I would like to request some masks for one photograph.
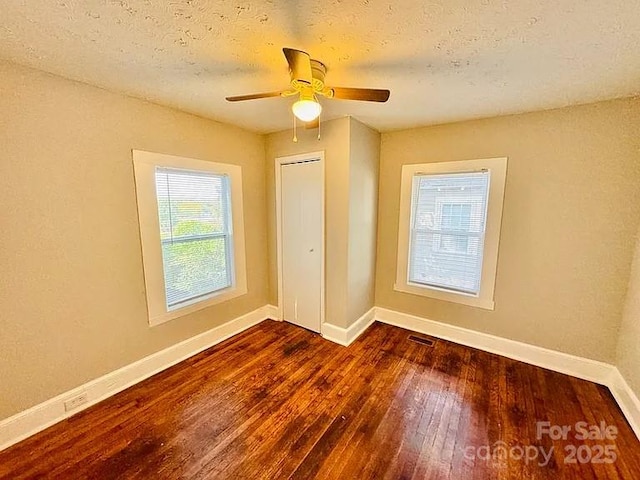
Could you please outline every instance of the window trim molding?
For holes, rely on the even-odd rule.
[[[501,226],[508,157],[495,158],[416,164],[406,164],[402,166],[400,190],[400,201],[398,235],[395,291],[428,297],[490,310],[495,309],[494,296]],[[413,176],[420,173],[431,174],[440,174],[479,171],[484,169],[490,170],[490,177],[482,270],[480,291],[478,295],[458,293],[435,287],[415,284],[408,281],[409,250],[410,238]]]
[[[247,294],[246,261],[243,209],[242,178],[242,168],[237,165],[227,164],[132,149],[138,215],[149,326],[154,326],[222,302]],[[214,292],[199,301],[169,310],[167,308],[157,202],[155,182],[155,167],[166,167],[180,169],[211,172],[228,176],[231,201],[233,241],[233,268],[232,277],[234,281],[230,287]]]

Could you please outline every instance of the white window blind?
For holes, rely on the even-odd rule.
[[[417,174],[413,176],[411,212],[411,228],[409,257],[408,280],[411,283],[475,295],[479,293],[482,274],[482,265],[490,174],[487,170],[481,172],[441,174]]]
[[[171,310],[193,302],[232,285],[233,262],[229,180],[227,176],[201,171],[194,171],[160,167],[156,167],[155,177],[163,261],[163,265],[167,310]]]

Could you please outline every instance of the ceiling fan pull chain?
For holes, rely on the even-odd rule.
[[[319,141],[321,138],[321,119],[319,116],[318,121],[318,131],[317,140]]]
[[[292,115],[293,119],[293,142],[296,143],[298,141],[296,133],[296,116],[294,115]]]

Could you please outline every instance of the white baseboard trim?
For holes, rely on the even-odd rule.
[[[630,387],[618,369],[614,367],[613,371],[610,377],[608,385],[607,385],[639,440],[640,440],[640,401],[633,390]]]
[[[375,320],[410,330],[506,357],[526,363],[607,386],[612,393],[640,441],[640,402],[614,365],[508,339],[435,321],[420,317],[383,308],[376,307]]]
[[[614,367],[609,364],[504,338],[411,315],[377,307],[375,320],[439,338],[534,365],[594,382],[606,385]]]
[[[265,310],[266,318],[270,318],[269,319],[281,321],[282,319],[280,315],[280,311],[278,307],[273,305],[265,305],[267,306],[263,307]]]
[[[267,305],[212,329],[164,349],[66,392],[10,417],[0,421],[0,451],[113,395],[137,383],[219,343],[269,318],[274,318],[272,312],[276,307]],[[65,413],[64,402],[84,392],[88,395],[88,402],[68,412]]]
[[[375,320],[375,306],[363,315],[347,329],[328,323],[323,323],[321,329],[323,338],[347,347],[360,336]]]

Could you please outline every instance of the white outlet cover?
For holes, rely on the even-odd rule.
[[[74,409],[78,407],[83,404],[87,403],[88,399],[88,395],[87,392],[84,392],[64,402],[65,411],[69,411]]]

